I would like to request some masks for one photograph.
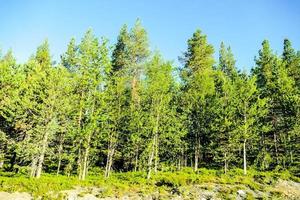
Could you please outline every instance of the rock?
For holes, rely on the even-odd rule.
[[[300,183],[292,181],[283,180],[279,180],[275,186],[273,188],[273,192],[275,192],[282,195],[283,196],[287,199],[300,199]]]
[[[237,199],[246,199],[247,195],[245,191],[243,190],[238,190],[237,193],[238,195]]]
[[[3,200],[31,200],[33,199],[31,195],[29,193],[21,192],[7,193],[9,192],[0,192],[0,199]]]
[[[66,196],[66,199],[69,200],[77,200],[78,198],[77,199],[78,193],[77,191],[70,191],[72,190],[65,192]]]
[[[212,197],[216,196],[214,194],[214,192],[207,191],[203,191],[200,195],[200,199],[203,200],[210,200],[215,199]]]
[[[98,198],[91,194],[87,194],[82,197],[78,197],[78,200],[100,200]]]

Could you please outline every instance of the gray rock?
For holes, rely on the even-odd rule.
[[[93,195],[91,194],[87,194],[82,197],[79,197],[78,200],[100,200]]]
[[[9,192],[0,192],[0,199],[3,200],[31,200],[33,199],[31,195],[29,193],[21,192],[7,193]]]
[[[243,190],[238,190],[237,193],[238,196],[237,197],[238,200],[241,199],[246,199],[247,195],[247,193]]]

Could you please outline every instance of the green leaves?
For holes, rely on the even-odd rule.
[[[111,171],[148,170],[148,176],[167,165],[174,169],[189,166],[197,170],[198,166],[215,167],[224,167],[225,172],[232,167],[240,167],[243,162],[245,170],[248,163],[264,170],[281,167],[292,169],[296,174],[299,163],[298,149],[300,105],[299,95],[300,81],[300,53],[293,49],[290,41],[285,38],[282,56],[277,56],[272,50],[268,41],[264,40],[255,60],[256,65],[251,74],[241,73],[237,68],[231,48],[221,42],[218,64],[214,59],[214,48],[200,30],[196,30],[187,42],[187,48],[180,59],[183,67],[175,67],[173,62],[167,61],[157,52],[150,52],[147,32],[138,19],[133,27],[129,28],[125,25],[121,28],[116,44],[112,47],[106,38],[98,38],[90,28],[77,44],[74,38],[69,42],[66,52],[61,56],[61,62],[57,65],[52,62],[48,41],[43,42],[37,49],[36,53],[24,64],[17,64],[11,50],[0,58],[0,155],[6,166],[9,160],[14,165],[30,166],[32,176],[39,177],[42,171],[71,174],[77,173],[80,179],[84,179],[88,174],[89,169],[96,167],[105,168],[105,176],[108,177]],[[175,69],[180,69],[178,75]]]

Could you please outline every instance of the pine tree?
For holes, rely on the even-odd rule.
[[[264,40],[262,43],[262,48],[259,52],[259,57],[255,58],[256,64],[256,68],[254,68],[253,73],[257,78],[257,83],[259,94],[262,98],[268,98],[269,100],[268,104],[270,105],[269,112],[264,118],[263,116],[262,123],[271,125],[270,130],[265,132],[261,132],[262,134],[260,137],[260,151],[258,156],[259,164],[264,170],[275,163],[270,162],[269,156],[275,156],[277,164],[278,162],[278,123],[280,115],[280,103],[278,91],[277,77],[279,73],[278,60],[274,54],[273,54],[268,41]]]
[[[237,70],[235,66],[235,60],[230,48],[229,46],[227,49],[222,41],[219,52],[219,62],[216,68],[215,73],[215,88],[216,88],[212,111],[215,117],[211,127],[213,133],[210,138],[211,142],[210,147],[213,154],[214,158],[218,165],[220,164],[224,166],[224,172],[226,173],[228,169],[230,163],[236,161],[234,154],[235,154],[234,133],[235,124],[236,116],[236,108],[234,102],[236,95],[235,82],[239,75]]]
[[[194,157],[194,167],[195,171],[198,169],[199,161],[202,152],[201,151],[202,146],[201,142],[201,138],[203,139],[209,131],[206,127],[209,120],[209,110],[212,106],[208,103],[212,101],[210,99],[214,94],[214,87],[213,66],[214,62],[213,55],[214,51],[212,46],[207,43],[206,36],[201,34],[201,30],[197,30],[193,35],[188,41],[188,48],[184,55],[181,59],[183,61],[184,67],[181,73],[181,76],[184,82],[183,88],[184,92],[184,100],[186,108],[185,109],[189,116],[189,133],[193,141]]]
[[[286,167],[286,162],[288,151],[287,143],[289,136],[285,133],[288,133],[295,122],[294,120],[296,115],[295,107],[291,106],[295,104],[295,81],[290,75],[290,71],[289,64],[294,56],[293,50],[291,49],[289,41],[285,39],[285,44],[283,56],[281,60],[274,55],[271,50],[268,41],[264,41],[262,44],[262,48],[259,52],[259,56],[256,60],[257,67],[255,68],[254,72],[258,77],[257,83],[261,96],[269,98],[270,109],[268,114],[264,118],[264,123],[266,124],[270,123],[271,127],[266,134],[261,136],[261,152],[265,155],[259,155],[263,161],[270,155],[275,157],[275,163],[271,163],[271,167],[278,166]]]
[[[67,49],[67,50],[61,57],[61,64],[69,70],[74,72],[76,70],[78,61],[78,46],[76,46],[76,43],[75,38],[72,38],[69,43]]]
[[[112,68],[111,72],[114,73],[118,72],[119,71],[123,71],[127,68],[130,63],[129,58],[129,47],[130,37],[127,29],[127,25],[123,25],[118,36],[118,39],[112,54]]]
[[[230,47],[228,47],[226,48],[224,43],[222,42],[220,46],[219,57],[219,66],[218,68],[227,76],[233,79],[238,75],[237,70],[235,66],[236,61],[235,60],[232,52]]]
[[[260,124],[259,118],[267,113],[267,106],[266,108],[267,103],[266,99],[263,99],[258,96],[257,97],[256,78],[254,77],[249,78],[245,76],[246,77],[241,77],[237,80],[235,84],[237,92],[235,104],[237,111],[239,117],[236,122],[236,135],[235,137],[237,141],[242,143],[243,147],[243,162],[244,174],[247,175],[247,148],[248,144],[252,141],[252,142],[256,140],[258,136],[259,126],[259,122]]]
[[[16,61],[13,55],[12,50],[9,50],[2,58],[0,55],[0,86],[1,84],[0,93],[0,141],[1,145],[0,150],[0,168],[3,168],[5,160],[10,157],[9,152],[13,152],[14,148],[11,144],[15,144],[15,140],[14,133],[12,126],[12,120],[15,114],[14,111],[14,104],[18,97],[19,93],[19,89],[18,85],[22,75],[18,72],[17,67]]]
[[[145,29],[141,26],[141,21],[138,19],[133,27],[130,31],[129,35],[128,50],[128,55],[129,59],[128,66],[126,69],[126,75],[128,79],[130,87],[129,89],[130,93],[129,106],[128,118],[129,122],[128,126],[128,130],[131,136],[129,137],[133,140],[131,142],[135,147],[135,152],[134,156],[135,162],[135,169],[138,167],[139,163],[138,159],[140,156],[142,145],[141,147],[141,142],[144,142],[140,138],[143,133],[142,128],[144,118],[144,114],[142,106],[142,98],[141,96],[143,92],[142,79],[145,73],[146,68],[146,64],[150,53],[147,33]]]
[[[296,52],[292,47],[291,43],[288,39],[284,39],[284,46],[282,56],[282,64],[284,68],[286,73],[282,73],[287,81],[282,81],[282,83],[286,83],[293,87],[288,87],[285,92],[286,87],[283,88],[284,96],[286,100],[285,108],[288,108],[287,116],[289,120],[286,120],[286,131],[284,135],[286,140],[285,144],[286,150],[286,165],[292,170],[294,174],[300,174],[299,170],[300,166],[299,145],[298,141],[300,137],[299,132],[299,116],[300,112],[299,107],[300,103],[299,99],[300,77],[300,51]]]
[[[214,132],[211,138],[211,147],[213,151],[214,155],[214,159],[217,163],[221,162],[224,167],[224,171],[226,174],[229,167],[230,162],[234,161],[235,150],[234,137],[234,132],[236,116],[235,98],[237,94],[234,86],[235,82],[230,75],[218,70],[216,73],[216,94],[213,109],[215,116],[214,121],[211,128]]]

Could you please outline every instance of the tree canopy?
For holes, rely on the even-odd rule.
[[[214,59],[215,48],[208,42],[207,37],[202,31],[196,30],[187,41],[186,51],[180,56],[181,66],[177,66],[172,62],[164,59],[158,51],[151,51],[148,34],[138,19],[133,27],[122,26],[114,46],[104,37],[97,37],[90,28],[79,42],[72,38],[59,62],[53,62],[49,45],[46,39],[26,63],[18,63],[11,49],[0,58],[0,168],[7,171],[17,171],[24,168],[31,177],[40,177],[43,172],[54,172],[58,174],[77,175],[82,181],[92,172],[102,168],[106,178],[114,171],[147,171],[147,178],[161,170],[191,167],[196,171],[199,167],[216,168],[223,168],[225,173],[231,168],[238,167],[243,168],[245,175],[249,166],[262,170],[285,169],[296,175],[300,176],[300,142],[300,53],[293,48],[290,40],[284,39],[282,54],[278,55],[273,52],[268,41],[264,40],[255,60],[255,65],[250,73],[240,72],[230,46],[220,43],[219,60]]]

